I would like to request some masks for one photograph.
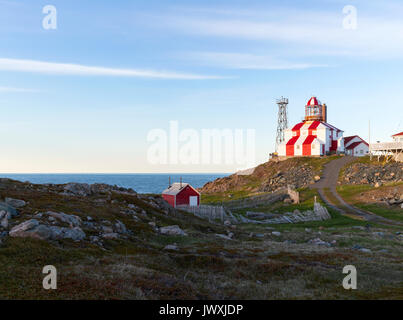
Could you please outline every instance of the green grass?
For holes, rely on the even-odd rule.
[[[356,204],[356,206],[362,209],[383,217],[389,219],[403,222],[403,209],[402,209],[398,207],[391,207],[386,205],[378,204]]]

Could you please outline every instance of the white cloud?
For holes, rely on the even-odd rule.
[[[38,92],[38,90],[34,89],[21,88],[11,87],[0,86],[0,92],[10,92],[14,93],[27,92]]]
[[[266,55],[259,55],[239,53],[208,52],[199,52],[197,53],[191,53],[184,56],[199,63],[207,65],[233,69],[244,69],[267,70],[281,70],[304,69],[319,67],[328,67],[328,65],[322,64],[300,63],[293,62]]]
[[[288,48],[292,47],[293,53],[287,49],[287,54],[296,56],[307,55],[326,56],[330,51],[330,55],[375,57],[376,58],[400,58],[403,53],[403,21],[392,12],[386,13],[380,16],[358,7],[358,26],[356,30],[347,30],[343,28],[343,21],[345,17],[340,6],[339,10],[321,11],[294,9],[274,9],[265,13],[265,11],[253,13],[249,11],[229,12],[222,14],[218,12],[211,17],[197,14],[192,16],[186,15],[178,16],[158,17],[163,28],[171,28],[177,32],[192,35],[221,38],[238,41],[250,41],[260,43],[284,45]]]
[[[155,78],[162,79],[173,79],[196,80],[219,79],[225,78],[220,76],[215,76],[192,74],[180,73],[165,71],[145,70],[112,68],[106,67],[81,65],[77,64],[48,62],[31,60],[0,58],[0,70],[5,71],[27,72],[36,73],[62,75],[94,76],[106,76],[129,77]]]

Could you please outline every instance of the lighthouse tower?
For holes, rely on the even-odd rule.
[[[310,98],[305,106],[305,116],[303,121],[295,125],[294,127],[286,129],[284,134],[285,138],[283,143],[279,145],[278,150],[279,156],[285,156],[289,157],[298,156],[320,156],[333,153],[344,152],[344,148],[343,131],[327,123],[327,108],[326,104],[322,103],[314,96]]]

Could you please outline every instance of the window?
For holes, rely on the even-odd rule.
[[[361,154],[363,154],[363,150],[361,148],[360,153]]]
[[[312,149],[315,149],[315,145],[313,143],[312,145]]]
[[[297,145],[297,149],[300,149],[300,145]]]

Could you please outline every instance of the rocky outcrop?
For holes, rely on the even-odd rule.
[[[281,162],[271,161],[267,162],[255,168],[253,172],[249,175],[242,175],[234,174],[227,177],[217,179],[208,183],[201,188],[201,192],[209,194],[216,193],[231,192],[239,190],[245,190],[252,193],[265,192],[271,192],[291,185],[295,188],[305,187],[315,182],[315,177],[319,173],[314,170],[314,163],[321,159],[303,158],[292,158]]]
[[[373,165],[365,163],[354,163],[350,166],[346,168],[342,177],[341,178],[341,183],[346,184],[369,184],[378,187],[384,184],[394,182],[403,182],[403,163],[392,162],[384,165]]]
[[[136,194],[136,192],[130,188],[126,188],[104,184],[97,184],[75,183],[69,183],[65,185],[64,184],[63,193],[67,195],[72,195],[85,197],[98,194],[109,194],[112,192],[125,193],[132,194]]]
[[[14,237],[29,238],[33,238],[43,240],[52,240],[71,239],[75,241],[83,240],[86,236],[80,227],[69,228],[54,226],[49,226],[41,223],[35,219],[31,219],[20,224],[12,228],[10,232],[9,231],[9,236]]]

